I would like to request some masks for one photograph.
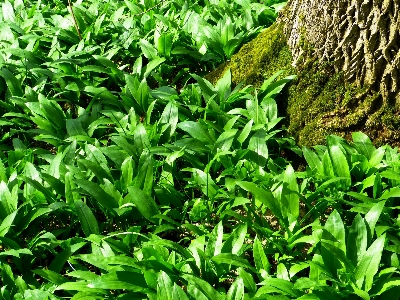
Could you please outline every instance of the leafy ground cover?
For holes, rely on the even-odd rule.
[[[261,89],[240,85],[233,88],[229,70],[214,86],[204,79],[204,75],[231,56],[243,44],[272,23],[285,2],[279,1],[182,1],[76,1],[71,14],[67,1],[7,1],[1,2],[0,27],[0,260],[1,299],[355,299],[399,299],[399,237],[400,158],[398,150],[387,146],[376,148],[365,134],[354,132],[352,142],[336,136],[327,136],[326,145],[300,149],[280,124],[275,98],[293,77],[277,80],[279,73],[267,79]],[[303,156],[306,164],[302,170],[292,166]]]

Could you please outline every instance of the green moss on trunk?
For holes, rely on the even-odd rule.
[[[292,56],[283,33],[283,23],[277,23],[262,32],[252,41],[242,47],[239,52],[232,57],[231,61],[227,62],[205,77],[214,84],[227,69],[231,69],[233,83],[238,84],[242,82],[260,87],[265,80],[279,70],[286,70],[279,78],[294,74],[298,75],[297,79],[293,81],[283,97],[277,98],[280,111],[286,111],[286,122],[290,134],[294,136],[299,144],[309,146],[324,143],[327,134],[337,134],[348,139],[353,131],[362,131],[371,137],[378,144],[387,143],[394,145],[400,145],[400,114],[389,101],[383,100],[380,94],[376,93],[368,86],[359,87],[354,84],[346,82],[342,73],[335,73],[332,63],[321,63],[316,60],[309,60],[295,69],[292,65]]]

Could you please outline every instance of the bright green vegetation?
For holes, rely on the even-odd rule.
[[[266,74],[257,87],[233,84],[229,69],[214,85],[204,78],[205,74],[229,58],[264,26],[271,25],[283,3],[268,1],[263,4],[246,1],[207,1],[194,3],[178,0],[156,3],[152,1],[90,1],[75,3],[74,10],[78,32],[65,2],[13,0],[1,2],[0,28],[0,299],[182,299],[205,300],[276,299],[396,299],[399,293],[400,197],[400,155],[397,148],[386,146],[376,148],[367,136],[358,132],[353,133],[351,143],[334,135],[326,136],[326,145],[300,149],[281,124],[276,99],[291,78],[282,73]]]
[[[369,86],[359,86],[347,83],[342,72],[336,74],[332,63],[322,63],[312,58],[305,60],[306,54],[297,62],[297,70],[292,65],[293,61],[291,52],[286,43],[286,38],[283,32],[283,23],[276,23],[263,31],[252,41],[242,47],[238,53],[232,56],[230,60],[206,76],[214,84],[226,70],[231,69],[233,83],[238,84],[242,82],[258,87],[262,86],[263,81],[278,71],[283,70],[279,78],[281,79],[291,74],[296,74],[297,78],[293,81],[283,97],[279,97],[280,111],[288,116],[285,122],[289,132],[299,145],[312,146],[325,143],[325,137],[330,134],[334,134],[350,139],[352,132],[361,130],[368,135],[374,138],[374,142],[378,145],[389,143],[393,146],[400,146],[400,137],[399,133],[400,119],[397,112],[398,109],[393,102],[383,98],[380,94],[372,92]],[[303,36],[300,40],[300,45],[307,54],[312,48]]]

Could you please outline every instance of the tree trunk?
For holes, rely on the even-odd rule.
[[[232,57],[230,62],[222,66],[209,76],[210,81],[215,81],[226,69],[231,68],[233,83],[243,82],[260,86],[265,79],[280,69],[287,69],[286,75],[297,73],[297,79],[293,82],[286,95],[277,100],[281,110],[285,114],[289,131],[297,140],[300,145],[313,145],[323,143],[327,134],[335,134],[349,138],[354,131],[362,131],[368,135],[378,144],[387,143],[400,146],[400,0],[289,0],[275,24],[261,33],[257,38],[242,47],[241,51]]]
[[[350,1],[336,0],[290,0],[287,5],[287,9],[281,20],[285,23],[284,31],[296,65],[303,55],[316,55],[320,61],[333,61],[336,72],[343,71],[347,82],[356,82],[358,86],[367,85],[380,92],[384,99],[400,102],[400,9],[400,0],[354,0]],[[308,49],[312,50],[307,54]]]

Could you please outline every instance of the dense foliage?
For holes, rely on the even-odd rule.
[[[275,98],[293,77],[277,80],[279,73],[267,79],[259,90],[249,86],[232,86],[229,70],[214,87],[202,76],[231,57],[240,46],[272,23],[285,3],[281,1],[220,0],[188,1],[87,0],[74,2],[72,15],[68,1],[5,0],[0,5],[0,299],[197,299],[398,299],[399,287],[400,219],[398,215],[400,192],[400,156],[397,148],[386,146],[376,148],[365,134],[355,132],[350,142],[336,136],[327,136],[326,145],[300,149],[281,125]]]

